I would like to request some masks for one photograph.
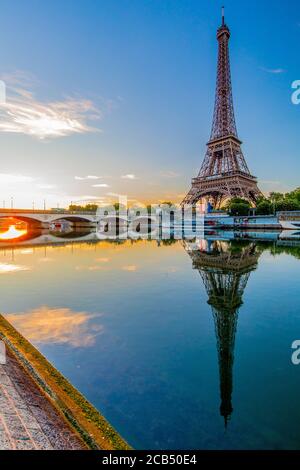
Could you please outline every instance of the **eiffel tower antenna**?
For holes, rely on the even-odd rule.
[[[257,186],[257,180],[250,172],[242,152],[241,146],[242,142],[238,139],[233,103],[229,51],[230,30],[225,23],[224,6],[222,8],[222,25],[217,29],[218,52],[217,74],[215,100],[212,128],[205,157],[197,177],[192,179],[192,187],[181,204],[195,205],[201,199],[211,200],[215,208],[219,208],[225,200],[234,197],[242,197],[254,204],[261,193]]]

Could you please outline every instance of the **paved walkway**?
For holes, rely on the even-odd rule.
[[[7,350],[7,363],[4,365],[0,365],[0,450],[70,450],[85,449],[77,435],[73,432],[60,414],[40,391],[30,377],[15,359],[11,353]]]

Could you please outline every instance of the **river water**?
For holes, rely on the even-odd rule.
[[[0,284],[1,312],[31,342],[88,398],[134,448],[147,449],[300,449],[300,366],[292,363],[292,343],[300,337],[300,240],[280,241],[279,234],[255,234],[213,233],[190,240],[130,241],[113,242],[81,239],[75,234],[74,238],[34,237],[13,238],[13,229],[0,235]]]

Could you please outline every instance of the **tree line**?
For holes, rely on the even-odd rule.
[[[279,211],[295,211],[300,210],[300,186],[294,190],[290,192],[286,193],[274,192],[270,192],[268,196],[262,196],[257,200],[256,207],[256,215],[270,215],[274,214]],[[248,215],[250,207],[250,203],[246,200],[241,198],[232,198],[227,204],[225,208],[232,215]]]
[[[279,211],[300,211],[300,186],[294,190],[288,193],[270,192],[268,196],[262,196],[257,200],[256,207],[256,215],[272,215]],[[224,208],[230,215],[243,215],[247,216],[251,207],[250,203],[245,199],[236,197],[228,201]],[[96,212],[98,207],[97,204],[75,205],[73,204],[69,206],[69,210],[74,211],[87,211]],[[118,202],[113,205],[117,213],[120,209],[120,206]],[[172,206],[172,202],[168,201],[161,204]],[[152,206],[148,205],[147,210],[150,214]]]

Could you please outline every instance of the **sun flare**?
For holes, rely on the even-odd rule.
[[[15,225],[11,225],[8,229],[7,231],[0,233],[0,240],[10,240],[14,239],[19,238],[27,233],[27,230],[25,229],[18,229]]]

